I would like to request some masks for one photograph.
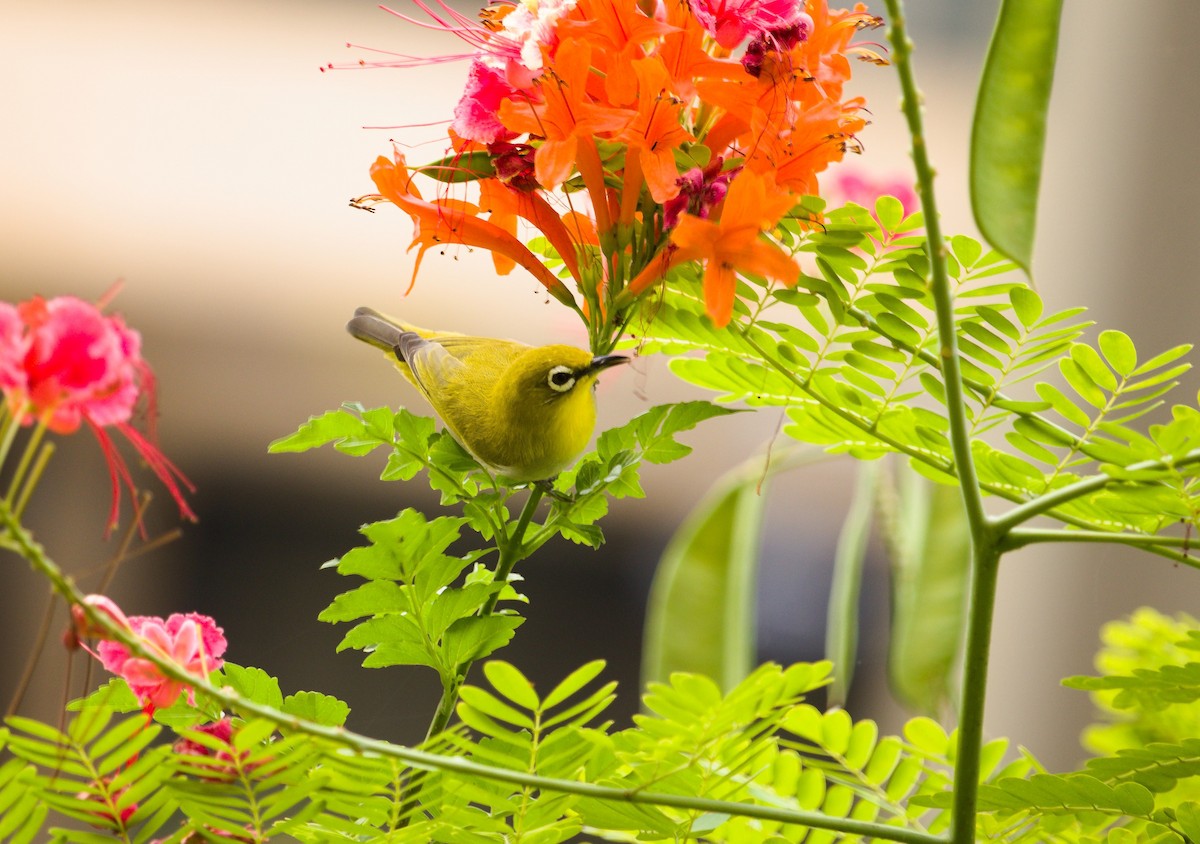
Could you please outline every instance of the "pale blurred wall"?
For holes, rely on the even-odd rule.
[[[231,658],[282,674],[286,688],[318,688],[351,698],[358,728],[410,739],[424,718],[431,689],[419,672],[361,672],[351,656],[331,653],[340,632],[313,620],[332,594],[350,587],[316,566],[356,543],[356,526],[429,499],[418,486],[377,483],[380,461],[321,454],[267,457],[264,446],[309,416],[348,400],[419,405],[378,358],[348,339],[341,326],[356,305],[372,304],[426,324],[542,342],[578,339],[577,329],[526,277],[495,278],[486,256],[461,249],[429,254],[413,294],[403,299],[411,270],[408,220],[393,208],[372,215],[347,208],[347,198],[372,190],[366,167],[397,136],[421,159],[439,154],[439,128],[364,130],[364,126],[413,126],[443,119],[455,99],[462,65],[320,74],[318,65],[358,58],[343,42],[428,54],[458,50],[454,41],[420,36],[369,2],[62,2],[54,4],[0,0],[0,111],[5,117],[0,150],[0,293],[11,299],[68,293],[94,299],[118,277],[127,283],[116,305],[143,334],[161,385],[163,449],[198,482],[201,523],[164,551],[130,564],[114,592],[130,611],[159,613],[193,609],[217,614],[233,639]],[[1197,56],[1185,39],[1200,20],[1200,8],[1187,0],[1150,3],[1141,17],[1112,1],[1068,4],[1053,113],[1037,260],[1038,285],[1052,308],[1087,303],[1100,326],[1126,328],[1148,353],[1192,338],[1196,298],[1190,272],[1196,241]],[[1137,555],[1059,546],[1050,553],[1012,558],[1003,575],[988,731],[1011,735],[1056,765],[1073,764],[1088,701],[1056,686],[1060,676],[1089,670],[1098,625],[1141,604],[1197,611],[1200,575]],[[550,677],[594,655],[617,660],[636,652],[645,584],[668,532],[716,474],[753,453],[774,429],[778,416],[761,414],[708,423],[693,458],[649,476],[647,500],[619,505],[607,525],[611,542],[597,555],[549,549],[529,564],[530,618],[509,658]],[[818,657],[833,538],[848,494],[849,466],[839,463],[777,482],[763,569],[763,653],[780,660]],[[971,100],[986,42],[992,3],[914,2],[910,14],[948,231],[972,230],[963,179]],[[51,552],[76,570],[104,558],[98,542],[108,495],[97,450],[86,435],[64,446],[33,519]],[[856,70],[872,110],[864,163],[883,172],[904,168],[907,156],[891,73],[864,65]],[[644,361],[601,386],[602,424],[617,424],[648,405],[689,395],[654,361]],[[0,692],[7,692],[29,639],[42,589],[17,560],[0,601],[7,650],[0,665]],[[886,604],[880,573],[865,600],[876,625],[864,638],[860,710],[897,722],[876,685]],[[53,708],[63,688],[60,669],[45,663],[31,705]],[[626,660],[619,671],[629,703],[636,669]]]

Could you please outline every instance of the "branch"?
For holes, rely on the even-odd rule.
[[[1200,560],[1189,555],[1189,548],[1200,545],[1200,541],[1189,537],[1161,536],[1123,532],[1021,528],[1015,528],[999,541],[998,546],[1005,551],[1018,549],[1029,545],[1041,543],[1104,543],[1138,547],[1200,570]],[[1183,549],[1177,552],[1174,548]]]
[[[298,732],[355,750],[399,760],[414,768],[444,771],[522,786],[610,801],[670,807],[684,810],[762,819],[907,844],[945,844],[946,839],[929,833],[878,823],[830,817],[821,813],[682,795],[617,788],[584,782],[539,776],[477,763],[461,757],[444,756],[379,740],[338,727],[322,725],[240,697],[227,688],[218,688],[143,646],[142,641],[84,602],[84,596],[50,559],[28,531],[14,517],[10,509],[0,502],[0,518],[24,558],[51,582],[53,588],[70,603],[81,607],[91,624],[102,629],[139,657],[150,661],[166,675],[206,695],[227,710],[259,717],[291,732]]]
[[[903,108],[912,140],[912,154],[926,227],[931,286],[937,318],[940,368],[943,374],[951,446],[972,539],[972,558],[969,618],[964,658],[957,755],[955,770],[951,840],[959,844],[974,842],[983,737],[983,723],[993,614],[998,577],[999,554],[993,540],[995,534],[984,509],[982,492],[972,454],[964,385],[957,342],[953,297],[946,265],[946,244],[941,229],[933,186],[934,174],[928,155],[919,95],[912,66],[912,43],[908,36],[901,0],[885,0],[891,24],[889,34],[895,66],[903,94]]]
[[[1044,494],[1025,503],[992,520],[992,525],[999,537],[1027,521],[1078,498],[1101,490],[1114,483],[1126,482],[1121,477],[1100,473]],[[1159,471],[1200,463],[1200,449],[1194,449],[1182,457],[1174,460],[1148,460],[1122,467],[1122,471],[1133,472]]]

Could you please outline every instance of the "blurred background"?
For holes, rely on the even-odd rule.
[[[344,630],[315,621],[332,596],[354,585],[318,566],[359,543],[358,527],[409,506],[437,509],[422,483],[380,483],[381,454],[357,460],[331,451],[268,457],[267,443],[344,400],[423,406],[380,356],[346,336],[343,325],[356,306],[367,304],[429,326],[544,342],[584,342],[578,326],[526,276],[494,277],[487,255],[458,248],[429,254],[410,296],[409,219],[393,207],[371,215],[347,207],[349,198],[374,190],[366,169],[396,138],[415,160],[436,158],[466,65],[453,63],[408,70],[318,70],[370,55],[345,43],[428,56],[460,51],[460,44],[405,25],[367,0],[211,0],[205,3],[0,0],[0,197],[0,295],[9,300],[69,294],[93,301],[120,278],[125,286],[114,305],[140,333],[160,384],[162,449],[195,481],[199,524],[186,526],[182,538],[125,565],[110,593],[130,614],[208,613],[226,628],[230,659],[278,674],[285,692],[308,689],[334,693],[352,704],[351,728],[404,742],[420,739],[437,696],[435,677],[421,669],[362,670],[354,653],[333,653]],[[1163,0],[1141,7],[1105,0],[1066,5],[1042,197],[1035,280],[1050,309],[1086,304],[1099,327],[1121,327],[1148,355],[1195,338],[1200,217],[1196,206],[1200,60],[1193,44],[1200,4]],[[619,719],[633,712],[645,596],[655,564],[672,530],[718,474],[762,449],[780,418],[769,412],[711,421],[686,438],[696,454],[646,476],[647,499],[619,502],[603,525],[609,541],[598,553],[552,543],[524,566],[529,619],[504,655],[545,686],[587,659],[605,658],[623,690]],[[1116,548],[1059,546],[1011,556],[1002,573],[987,730],[1027,745],[1054,769],[1079,762],[1078,733],[1092,712],[1085,694],[1060,688],[1060,677],[1090,671],[1100,625],[1145,603],[1166,611],[1200,611],[1200,573]],[[774,485],[760,578],[761,658],[787,661],[821,658],[832,551],[853,480],[853,465],[839,459],[780,478]],[[973,233],[964,178],[971,107],[996,3],[915,0],[909,14],[947,231]],[[48,552],[89,587],[116,544],[101,541],[109,495],[100,449],[87,433],[62,442],[29,519]],[[852,711],[895,731],[903,720],[882,683],[887,623],[886,565],[872,561]],[[19,559],[8,559],[0,592],[0,694],[7,703],[34,638],[47,590]],[[867,96],[873,121],[862,136],[867,154],[851,163],[885,177],[905,173],[909,162],[892,72],[863,64],[851,91]],[[600,384],[601,426],[617,425],[650,405],[692,396],[655,359],[643,359]],[[22,712],[56,721],[68,676],[58,637],[66,623],[61,607]],[[160,493],[148,521],[152,535],[174,526],[173,506]],[[1174,401],[1196,395],[1197,379],[1191,376]]]

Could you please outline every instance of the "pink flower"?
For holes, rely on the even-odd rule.
[[[729,189],[729,184],[740,168],[722,172],[723,159],[718,157],[705,168],[694,167],[679,177],[677,183],[680,189],[678,194],[663,205],[663,230],[670,230],[676,226],[682,214],[686,213],[707,220],[712,210],[723,201]]]
[[[95,624],[88,618],[83,606],[73,603],[70,608],[72,626],[67,634],[66,643],[69,649],[74,650],[83,640],[91,638],[110,638],[107,630]],[[128,630],[132,629],[129,620],[115,602],[103,595],[91,594],[84,597],[83,603],[106,616],[118,626]]]
[[[138,616],[128,618],[130,630],[147,648],[191,674],[204,678],[223,665],[222,656],[227,646],[223,631],[212,618],[195,613],[183,614],[175,613],[166,619]],[[154,663],[132,654],[123,643],[103,639],[98,644],[95,654],[107,670],[125,679],[147,713],[173,705],[183,690],[188,693],[189,701],[194,702],[194,691],[183,682],[166,676]]]
[[[873,212],[877,198],[884,195],[891,195],[901,202],[905,217],[918,209],[918,203],[911,177],[904,177],[893,175],[886,177],[877,177],[857,169],[844,168],[839,170],[831,180],[828,192],[831,206],[841,205],[847,202],[854,202]]]
[[[252,761],[246,760],[251,751],[238,751],[234,746],[232,740],[234,729],[230,719],[226,717],[217,721],[194,728],[195,732],[205,734],[221,744],[223,748],[215,749],[210,745],[187,738],[181,738],[174,743],[172,750],[177,755],[195,757],[194,769],[206,770],[206,774],[195,773],[196,777],[211,781],[230,781],[238,776],[239,771],[248,771],[265,764],[264,760]]]
[[[165,485],[186,518],[195,518],[183,497],[182,487],[192,491],[191,483],[156,447],[151,439],[129,424],[140,398],[145,397],[151,429],[156,405],[153,373],[141,355],[141,337],[118,316],[106,316],[97,306],[68,295],[47,300],[37,296],[16,306],[0,302],[0,385],[11,413],[25,426],[38,421],[57,434],[71,434],[85,422],[95,433],[108,463],[114,493],[109,525],[117,523],[121,481],[134,492],[130,472],[105,429],[111,427],[120,431]]]
[[[463,138],[485,144],[508,140],[516,136],[499,121],[498,112],[501,102],[515,93],[515,89],[509,84],[502,72],[475,58],[470,67],[464,92],[454,110],[453,131]]]
[[[83,791],[76,793],[75,798],[81,801],[100,804],[97,808],[87,813],[96,816],[97,821],[92,823],[93,826],[102,829],[115,829],[124,830],[129,820],[137,811],[138,803],[132,802],[118,810],[117,805],[129,787],[121,787],[106,798],[104,794],[97,791]],[[99,780],[106,792],[110,789],[115,776],[110,775]]]
[[[798,27],[805,32],[812,31],[812,19],[804,12],[802,0],[689,0],[689,4],[697,20],[722,48],[733,49],[739,45],[748,37],[757,37],[766,33]]]

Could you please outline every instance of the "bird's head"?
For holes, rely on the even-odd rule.
[[[556,404],[573,396],[588,395],[600,372],[608,367],[629,362],[629,358],[622,355],[594,356],[585,350],[565,345],[551,345],[532,349],[515,360],[510,369],[518,394],[534,405]]]

